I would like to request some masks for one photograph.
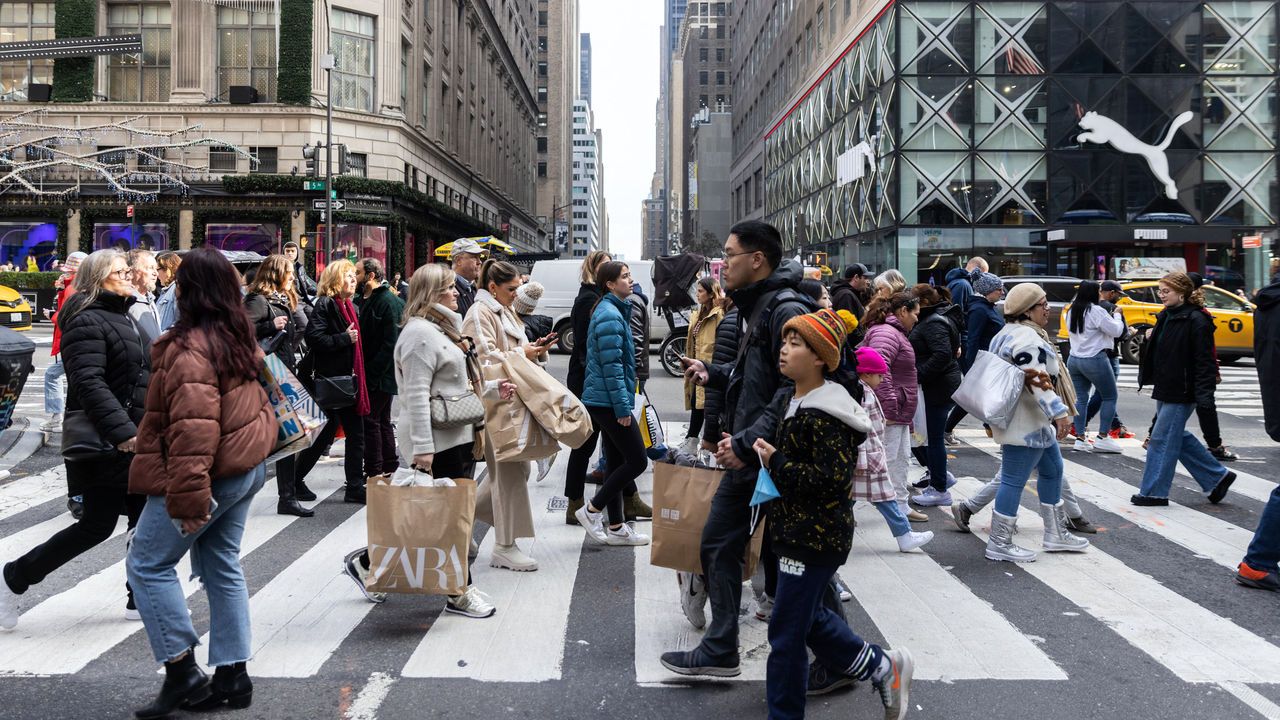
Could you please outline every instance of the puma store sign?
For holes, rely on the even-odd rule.
[[[1087,131],[1077,136],[1077,142],[1084,143],[1109,144],[1115,149],[1123,153],[1142,156],[1156,180],[1164,186],[1166,198],[1177,199],[1178,189],[1170,174],[1166,151],[1170,145],[1177,129],[1191,120],[1194,113],[1187,111],[1175,117],[1159,145],[1149,145],[1139,140],[1131,133],[1115,121],[1090,110],[1080,119],[1079,126]]]

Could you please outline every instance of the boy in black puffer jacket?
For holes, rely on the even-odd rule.
[[[800,718],[804,713],[808,674],[807,644],[822,665],[859,680],[872,680],[885,706],[887,718],[904,718],[914,666],[911,655],[906,649],[887,651],[858,637],[840,617],[820,601],[837,569],[848,559],[853,534],[851,484],[860,444],[872,426],[866,413],[841,385],[826,378],[838,368],[848,328],[836,313],[826,309],[789,320],[784,327],[778,368],[796,384],[777,393],[773,406],[781,420],[774,445],[760,438],[753,445],[777,486],[780,497],[769,505],[769,527],[779,566],[777,590],[769,625],[770,654],[766,682],[770,718]]]

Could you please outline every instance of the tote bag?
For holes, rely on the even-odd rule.
[[[475,518],[476,482],[468,478],[453,479],[453,486],[392,485],[387,478],[371,478],[367,491],[367,519],[370,568],[365,584],[368,591],[406,594],[457,595],[467,588],[468,550]]]

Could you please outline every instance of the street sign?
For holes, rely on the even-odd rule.
[[[304,191],[323,191],[325,187],[325,180],[304,180]]]
[[[313,199],[312,204],[313,210],[318,211],[324,211],[330,209],[336,212],[344,210],[345,204],[344,200],[337,200]]]
[[[131,204],[126,206],[126,215],[129,219],[134,217],[134,206]]]
[[[1262,247],[1262,235],[1259,235],[1242,236],[1242,249],[1258,249]]]

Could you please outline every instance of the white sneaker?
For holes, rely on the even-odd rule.
[[[42,424],[40,428],[43,432],[52,433],[62,433],[62,415],[54,415],[49,420]]]
[[[704,628],[706,624],[705,607],[708,600],[708,596],[705,583],[700,575],[678,571],[677,578],[681,594],[681,605],[683,613],[693,627],[700,630]]]
[[[558,453],[549,457],[540,459],[535,462],[537,470],[536,481],[540,483],[546,478],[555,462],[558,457]]]
[[[932,540],[935,534],[931,531],[918,532],[910,531],[909,532],[896,538],[900,551],[905,553],[923,546]]]
[[[495,568],[506,569],[518,572],[529,572],[538,570],[537,561],[523,553],[518,546],[514,544],[507,546],[495,544],[492,552],[490,566]]]
[[[679,447],[679,450],[684,453],[690,455],[696,455],[700,447],[700,440],[696,437],[686,437]]]
[[[840,602],[848,602],[852,600],[853,596],[851,591],[847,585],[837,573],[834,577],[834,581]]]
[[[756,595],[757,608],[755,615],[757,619],[766,622],[770,620],[771,615],[774,604],[773,598],[762,592]]]
[[[575,511],[575,517],[578,521],[580,526],[585,529],[588,537],[600,544],[608,544],[606,533],[603,526],[603,512],[592,512],[588,510],[589,504],[585,502],[582,507]]]
[[[1093,452],[1100,453],[1120,454],[1124,451],[1118,440],[1108,437],[1099,437],[1093,441]]]
[[[649,536],[635,531],[630,524],[625,523],[616,529],[609,529],[606,535],[605,544],[615,546],[642,546],[647,545],[651,542]]]
[[[495,614],[496,608],[489,602],[485,596],[473,586],[467,589],[463,594],[450,597],[447,601],[445,611],[450,613],[478,619],[488,618]]]
[[[13,592],[4,579],[0,576],[0,629],[10,630],[14,628],[18,622],[19,616],[18,601],[19,595]]]
[[[1093,452],[1094,446],[1087,440],[1082,438],[1078,438],[1073,445],[1073,451],[1086,452],[1086,453]]]
[[[363,567],[359,560],[360,556],[365,553],[365,548],[360,548],[345,555],[343,563],[344,572],[357,586],[361,593],[370,603],[383,603],[387,598],[387,594],[382,592],[374,592],[367,589],[366,584],[366,579],[369,571]]]

